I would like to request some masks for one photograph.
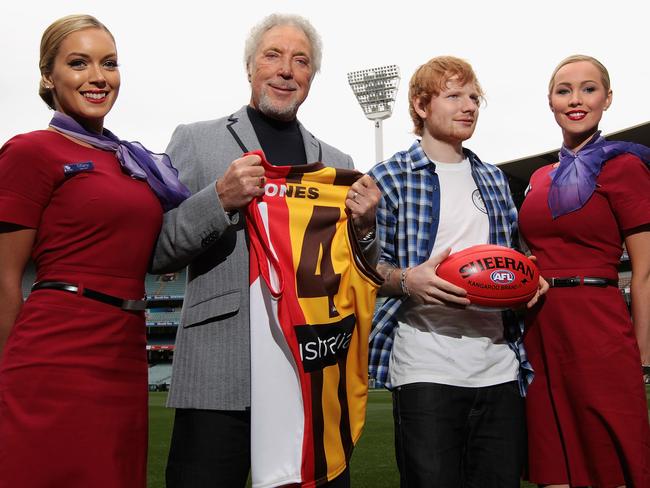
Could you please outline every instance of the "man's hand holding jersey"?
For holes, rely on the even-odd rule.
[[[368,175],[364,175],[355,182],[351,186],[346,199],[346,206],[350,212],[357,236],[361,239],[372,234],[376,225],[376,209],[381,197],[380,191],[372,178]]]

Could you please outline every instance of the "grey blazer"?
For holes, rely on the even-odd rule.
[[[188,265],[186,294],[177,336],[168,406],[180,408],[242,410],[250,405],[249,287],[249,261],[243,217],[237,214],[231,219],[224,211],[215,190],[215,181],[222,176],[232,161],[242,156],[245,150],[261,149],[244,107],[232,115],[217,120],[181,125],[175,130],[167,150],[183,181],[194,194],[177,208],[166,213],[154,256],[152,273],[174,272]],[[317,139],[300,124],[308,162],[321,161],[328,165],[345,168],[354,167],[351,157]]]

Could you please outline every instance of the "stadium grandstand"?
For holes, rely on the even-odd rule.
[[[149,365],[149,390],[154,391],[166,391],[171,381],[171,370],[176,332],[180,322],[180,314],[185,290],[186,270],[178,273],[172,273],[161,275],[147,275],[145,282],[145,287],[147,298],[147,309],[145,313],[147,332],[147,353]]]

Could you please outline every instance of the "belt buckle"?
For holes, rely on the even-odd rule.
[[[551,278],[551,283],[550,283],[552,287],[575,287],[581,285],[581,278],[578,276],[572,276],[574,277],[558,278]]]
[[[138,300],[128,299],[130,300],[123,300],[122,304],[120,308],[126,311],[142,311],[146,310],[146,300],[142,299]]]
[[[588,277],[584,277],[584,284],[588,286],[601,287],[603,288],[608,286],[609,284],[607,279],[605,278]]]

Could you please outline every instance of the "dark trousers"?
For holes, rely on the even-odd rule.
[[[395,429],[395,446],[401,488],[434,487],[439,488],[518,488],[526,453],[525,414],[523,399],[519,393],[517,381],[478,389],[430,383],[417,383],[397,387],[393,392],[393,406]]]
[[[182,409],[177,409],[176,412],[166,473],[166,488],[242,488],[246,486],[250,468],[250,411],[229,411]],[[349,469],[324,486],[328,488],[348,488],[350,484]]]
[[[186,409],[176,409],[175,418],[166,473],[166,488],[243,488],[246,484],[250,468],[250,411],[225,411]]]

